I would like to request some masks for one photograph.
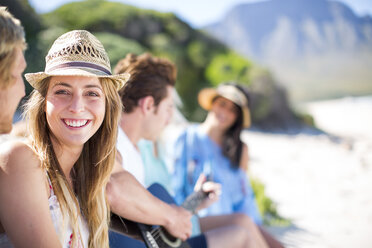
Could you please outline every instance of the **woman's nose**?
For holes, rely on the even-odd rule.
[[[78,95],[74,95],[71,100],[71,103],[69,107],[69,111],[76,113],[78,113],[84,110],[85,106],[84,100],[82,96]]]

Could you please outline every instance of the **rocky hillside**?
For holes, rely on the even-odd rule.
[[[347,6],[341,2],[325,0],[270,0],[260,2],[243,4],[235,7],[228,12],[223,20],[206,28],[209,33],[237,51],[271,68],[282,83],[288,87],[293,100],[297,101],[340,96],[349,95],[372,94],[372,73],[370,69],[372,65],[372,16],[359,17]]]

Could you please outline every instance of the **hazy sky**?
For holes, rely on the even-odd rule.
[[[261,0],[183,0],[179,1],[175,0],[116,0],[116,1],[148,9],[154,9],[163,12],[174,12],[178,16],[190,24],[195,27],[200,27],[215,22],[222,18],[229,9],[240,3],[256,2]],[[67,2],[78,1],[76,0],[28,0],[37,12],[41,13],[50,11]],[[350,6],[358,15],[363,15],[367,14],[372,15],[372,0],[340,0]]]

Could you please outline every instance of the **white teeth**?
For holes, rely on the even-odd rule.
[[[69,121],[71,120],[65,120],[65,122],[68,126],[75,127],[80,127],[86,125],[86,123],[89,121],[87,120],[75,120]]]

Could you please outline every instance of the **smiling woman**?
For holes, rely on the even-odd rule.
[[[109,208],[105,198],[104,190],[114,163],[118,121],[121,109],[120,99],[117,92],[129,78],[129,74],[112,75],[108,57],[101,43],[89,32],[82,30],[65,33],[55,41],[46,58],[45,72],[26,74],[26,78],[35,89],[26,105],[25,111],[31,136],[30,144],[19,142],[8,142],[0,154],[0,161],[8,161],[0,165],[0,202],[7,202],[6,206],[1,205],[0,210],[1,224],[7,234],[0,234],[0,238],[8,240],[8,244],[17,247],[108,247],[108,228]]]
[[[179,136],[175,145],[173,185],[176,199],[179,203],[183,202],[189,194],[193,191],[198,179],[201,174],[205,174],[209,179],[221,184],[222,191],[218,201],[206,209],[200,212],[202,230],[209,227],[208,218],[215,216],[240,214],[238,220],[234,224],[247,228],[246,217],[250,217],[261,232],[269,247],[284,247],[261,227],[262,219],[255,202],[255,197],[247,172],[249,159],[248,146],[241,140],[240,136],[243,129],[251,126],[250,103],[248,93],[244,87],[235,83],[224,83],[215,88],[205,88],[198,94],[198,100],[201,107],[208,111],[207,117],[203,123],[191,125]],[[234,219],[230,217],[225,223]]]
[[[46,120],[53,134],[59,141],[59,143],[71,147],[76,145],[79,146],[87,141],[99,128],[103,120],[105,112],[105,95],[98,78],[78,76],[57,76],[50,78],[49,87],[46,97]]]

